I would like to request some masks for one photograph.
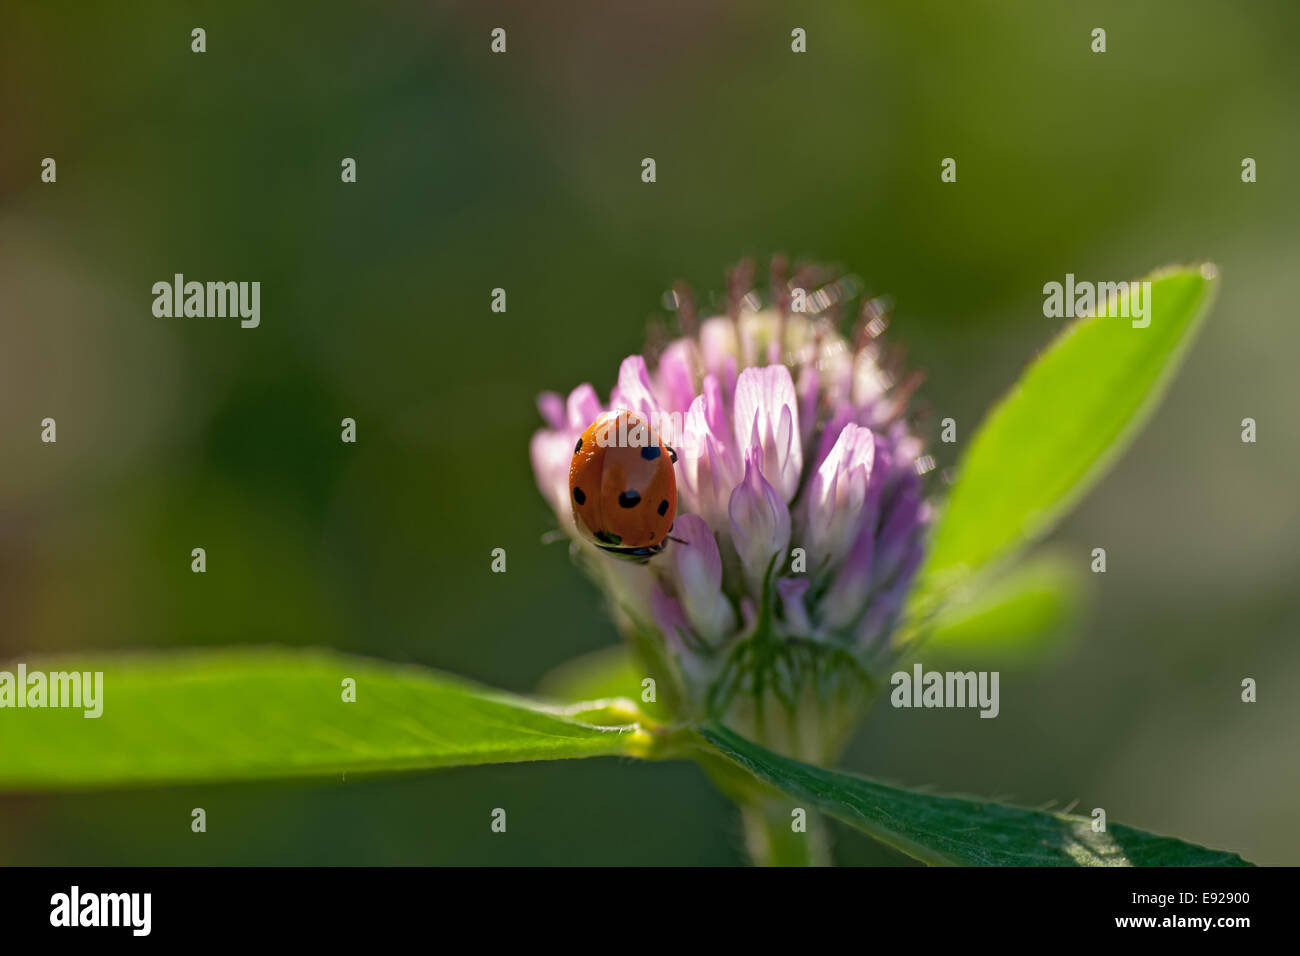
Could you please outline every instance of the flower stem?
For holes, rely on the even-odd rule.
[[[774,797],[758,797],[752,801],[740,804],[747,848],[754,864],[764,866],[831,866],[828,835],[825,822],[815,810],[798,807],[790,801]],[[798,809],[804,810],[804,814],[795,814]]]

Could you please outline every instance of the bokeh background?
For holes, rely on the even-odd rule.
[[[656,3],[141,4],[27,3],[8,10],[0,41],[0,660],[64,650],[240,644],[320,645],[429,665],[523,692],[558,663],[617,639],[592,589],[545,533],[554,526],[527,466],[536,392],[590,381],[606,392],[624,355],[639,349],[672,281],[684,278],[710,303],[737,258],[782,253],[841,264],[896,301],[893,336],[930,375],[921,397],[968,438],[983,412],[1060,325],[1041,314],[1042,283],[1064,277],[1122,280],[1169,262],[1215,260],[1224,279],[1217,307],[1158,414],[1115,470],[1052,538],[1084,566],[1097,545],[1110,555],[1070,639],[1033,668],[1003,674],[1001,717],[983,722],[969,712],[876,709],[844,763],[882,778],[1022,801],[1105,807],[1111,819],[1238,851],[1259,863],[1300,863],[1300,650],[1296,266],[1300,8],[1290,2],[827,2],[811,6],[686,0]],[[342,781],[0,797],[0,863],[731,864],[745,859],[733,811],[694,767],[599,760]],[[262,281],[262,325],[153,317],[150,285],[178,271],[197,279]],[[838,829],[842,862],[898,862],[892,853]],[[509,836],[489,834],[493,806],[510,808]],[[489,53],[489,30],[507,28],[508,54]],[[43,417],[58,419],[58,445],[38,442]],[[189,832],[191,807],[208,809],[208,834]],[[1243,676],[1259,680],[1258,704],[1238,701]],[[488,572],[493,547],[509,550],[508,574]],[[358,420],[358,444],[338,441],[343,416]],[[341,158],[357,158],[358,183],[340,183]],[[39,182],[43,157],[57,158],[58,184]],[[1258,419],[1258,444],[1239,441],[1244,416]],[[208,549],[208,573],[189,572],[194,546]],[[643,156],[657,159],[658,183],[640,183]],[[939,163],[957,158],[958,183],[940,183]],[[508,289],[508,313],[489,312],[495,286]],[[207,29],[207,54],[189,52],[193,27]],[[793,27],[807,30],[808,54],[790,53]],[[1108,52],[1089,52],[1092,28],[1107,29]],[[1239,180],[1245,156],[1258,160],[1258,183]],[[960,448],[935,444],[943,468]]]

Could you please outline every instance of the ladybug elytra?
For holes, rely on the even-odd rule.
[[[579,530],[604,552],[621,558],[644,561],[663,550],[674,522],[676,509],[675,451],[663,443],[642,417],[630,411],[618,410],[601,414],[578,439],[570,465],[569,486],[574,519]]]

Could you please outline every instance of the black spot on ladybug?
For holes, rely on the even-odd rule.
[[[577,441],[575,448],[575,454],[581,451],[583,444],[581,436]]]
[[[640,503],[641,497],[638,491],[630,489],[619,493],[618,502],[621,507],[627,509],[633,508]]]
[[[617,545],[621,544],[622,540],[620,536],[607,531],[601,531],[595,532],[594,537],[603,544]]]
[[[579,488],[574,486],[573,493],[574,499],[578,505],[583,505],[586,500],[586,494]]]
[[[665,516],[668,510],[669,504],[668,499],[663,499],[657,509],[657,513],[661,516]]]
[[[678,456],[676,452],[672,447],[668,447],[669,454],[672,462],[675,464],[678,460]]]
[[[661,450],[658,445],[642,447],[641,452],[641,458],[648,460],[654,460],[661,456]]]

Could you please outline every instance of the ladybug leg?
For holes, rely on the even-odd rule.
[[[670,446],[666,446],[670,456],[671,461],[675,464],[678,460],[678,456],[674,448]]]

